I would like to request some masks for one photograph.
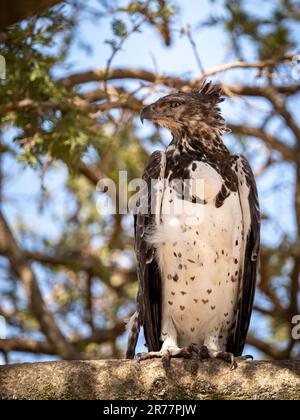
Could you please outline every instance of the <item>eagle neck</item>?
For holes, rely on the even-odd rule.
[[[219,129],[215,129],[203,125],[192,130],[188,127],[184,127],[180,133],[173,134],[173,138],[167,149],[167,153],[170,155],[174,154],[182,154],[213,155],[214,157],[219,156],[223,158],[230,157],[230,152],[223,142],[222,138],[222,134]]]

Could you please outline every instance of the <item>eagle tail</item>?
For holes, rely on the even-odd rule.
[[[128,332],[128,338],[126,354],[126,359],[133,359],[135,355],[135,350],[137,343],[139,335],[140,329],[140,325],[139,316],[138,312],[135,312],[129,321],[126,328]]]

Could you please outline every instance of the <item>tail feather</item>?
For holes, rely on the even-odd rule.
[[[133,359],[135,355],[135,350],[137,343],[139,335],[140,329],[140,325],[139,316],[138,312],[135,312],[129,321],[126,328],[128,332],[128,338],[126,355],[126,359]]]

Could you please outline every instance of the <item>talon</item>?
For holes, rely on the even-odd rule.
[[[188,359],[192,357],[192,350],[189,345],[189,347],[182,348],[181,353],[180,351],[179,357],[184,357],[182,358]]]
[[[232,354],[230,369],[231,371],[235,370],[238,366],[238,365],[236,361],[234,356]]]
[[[234,370],[238,367],[235,356],[231,353],[227,352],[219,352],[215,354],[214,357],[218,359],[221,359],[229,363],[230,363],[230,370]]]
[[[198,347],[194,344],[192,344],[187,347],[187,348],[190,352],[194,352],[197,353],[198,351]]]
[[[200,347],[199,352],[199,357],[202,362],[203,359],[207,359],[211,356],[209,356],[209,351],[207,347],[207,346],[204,345]]]
[[[255,358],[251,355],[246,355],[244,356],[237,357],[234,359],[238,362],[239,361],[243,362],[244,361],[249,361],[249,360],[253,361],[254,359]]]
[[[139,363],[142,359],[142,353],[137,353],[135,357],[136,361]]]
[[[246,360],[245,361],[249,360],[253,361],[254,359],[255,358],[251,355],[244,355],[246,356],[242,356],[242,360]]]
[[[203,361],[203,359],[208,359],[209,357],[209,352],[207,347],[203,345],[204,346],[198,346],[194,344],[191,344],[188,348],[190,352],[195,352],[197,355],[200,361]]]

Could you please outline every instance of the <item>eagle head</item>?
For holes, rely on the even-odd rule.
[[[224,132],[226,131],[225,122],[221,115],[218,104],[224,100],[221,89],[210,82],[204,82],[200,90],[193,90],[189,92],[179,92],[165,96],[150,105],[144,107],[141,113],[141,122],[147,119],[162,127],[169,129],[174,135],[179,134],[185,129],[188,129],[191,133],[202,125],[218,129]]]

